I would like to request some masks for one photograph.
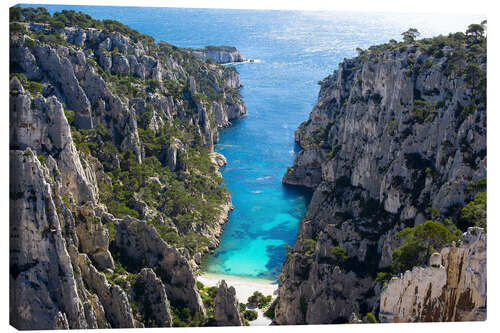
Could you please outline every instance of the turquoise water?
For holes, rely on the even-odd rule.
[[[221,239],[221,245],[203,266],[208,272],[276,279],[285,256],[284,243],[294,245],[299,221],[306,211],[308,196],[306,192],[282,186],[281,179],[287,167],[292,164],[297,148],[294,144],[293,133],[299,124],[306,119],[317,99],[318,81],[333,72],[343,58],[354,56],[356,47],[363,48],[392,39],[400,39],[400,33],[411,27],[417,28],[426,36],[465,30],[467,24],[480,22],[483,17],[433,15],[373,14],[352,13],[193,9],[164,8],[63,6],[45,6],[52,12],[63,9],[73,9],[83,11],[99,19],[109,18],[118,20],[142,32],[181,47],[202,47],[208,45],[235,45],[247,58],[258,59],[256,63],[237,64],[244,87],[241,91],[248,109],[248,115],[222,131],[216,150],[226,156],[229,164],[221,171],[231,192],[235,209],[231,214]]]

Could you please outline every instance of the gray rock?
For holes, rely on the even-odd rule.
[[[218,291],[216,297],[214,301],[214,318],[216,322],[217,326],[243,326],[243,322],[239,312],[239,303],[236,297],[236,292],[233,286],[228,287],[225,280],[221,280],[218,285]]]
[[[234,48],[222,47],[216,48],[218,47],[208,47],[201,50],[195,50],[191,51],[192,54],[205,61],[209,60],[209,59],[213,61],[218,64],[221,64],[237,62],[242,62],[246,61],[245,57],[239,52]]]
[[[179,250],[166,244],[154,227],[143,222],[132,218],[125,218],[117,222],[116,226],[116,234],[115,245],[122,255],[126,257],[128,261],[147,267],[158,267],[160,273],[160,277],[164,283],[166,292],[169,300],[188,307],[193,313],[198,312],[205,313],[205,309],[202,303],[201,298],[196,287],[196,282],[194,273],[185,256],[181,254]]]
[[[38,40],[24,43],[28,36],[12,36],[10,43],[10,65],[31,80],[42,83],[42,95],[32,96],[16,77],[10,81],[10,134],[11,172],[10,228],[11,246],[11,324],[21,329],[91,328],[172,326],[169,299],[180,308],[187,307],[194,313],[206,313],[196,286],[193,268],[198,265],[187,258],[195,255],[198,259],[216,245],[231,206],[230,197],[221,205],[220,214],[213,225],[190,225],[181,231],[167,218],[158,221],[170,231],[178,233],[196,232],[206,237],[210,245],[193,254],[165,243],[154,227],[130,218],[116,219],[99,200],[103,198],[102,190],[111,191],[113,185],[103,166],[106,162],[120,168],[120,162],[115,151],[100,151],[97,158],[77,151],[66,115],[70,109],[75,115],[72,125],[79,129],[89,129],[99,124],[119,152],[133,151],[141,164],[146,153],[139,135],[137,119],[142,120],[148,111],[151,117],[148,127],[155,132],[168,123],[183,120],[197,130],[207,149],[211,150],[218,137],[218,129],[246,113],[245,105],[233,91],[241,87],[237,72],[220,66],[194,62],[198,68],[189,70],[180,64],[175,56],[165,53],[161,59],[139,40],[135,43],[124,35],[97,30],[66,27],[57,31],[68,44],[53,45]],[[177,84],[188,81],[194,95],[202,93],[198,75],[203,75],[223,97],[223,101],[207,105],[198,105],[195,110],[187,110],[188,98],[170,94],[167,81]],[[115,274],[116,251],[127,256],[141,268],[147,268],[139,276],[145,283],[147,295],[135,296],[128,281],[122,288],[104,274]],[[113,73],[159,81],[162,91],[151,92],[144,87],[137,96],[128,96],[105,80]],[[190,173],[182,157],[185,149],[179,139],[166,148],[164,160],[181,178]],[[137,196],[132,203],[142,213],[142,218],[149,220],[156,217],[154,210]],[[143,315],[154,308],[150,321],[140,322],[130,305],[131,300],[136,300]],[[46,24],[25,24],[27,29],[51,34],[54,30]],[[214,170],[219,168],[223,157],[213,158]],[[216,112],[221,123],[213,122]],[[151,268],[160,273],[157,278]]]
[[[283,183],[312,188],[314,193],[306,214],[301,222],[293,254],[283,265],[275,321],[280,324],[323,324],[348,321],[352,313],[361,316],[368,312],[376,313],[380,300],[380,285],[372,276],[391,265],[393,250],[402,245],[395,235],[405,227],[420,224],[429,218],[428,207],[433,206],[443,213],[449,211],[454,212],[473,198],[476,191],[465,191],[468,185],[486,176],[486,106],[482,102],[465,116],[456,110],[471,105],[472,92],[464,82],[464,75],[453,78],[447,75],[443,65],[446,59],[429,58],[434,65],[409,75],[404,67],[411,55],[423,62],[428,58],[421,50],[409,48],[395,52],[387,50],[367,58],[345,59],[334,73],[322,81],[317,105],[313,108],[308,121],[304,122],[295,133],[295,139],[301,148],[293,164],[283,177]],[[416,100],[423,100],[434,108],[434,113],[424,119],[418,119],[413,109]],[[332,254],[330,247],[342,246],[346,253],[345,263]],[[306,243],[316,242],[313,253],[305,254]],[[485,69],[484,60],[478,60],[480,66]]]
[[[139,302],[139,310],[143,317],[145,322],[149,322],[153,321],[155,327],[172,327],[172,316],[170,310],[170,303],[167,297],[163,283],[150,268],[143,268],[138,275],[134,287],[136,297]]]

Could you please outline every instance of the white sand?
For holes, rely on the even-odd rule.
[[[265,295],[272,295],[274,301],[277,295],[278,283],[279,282],[270,280],[237,276],[218,274],[208,273],[204,273],[196,278],[206,286],[217,286],[218,282],[222,280],[225,280],[228,286],[233,286],[236,291],[236,296],[239,302],[246,304],[249,297],[256,291],[258,291]],[[251,326],[265,326],[271,324],[271,320],[263,315],[263,311],[257,308],[251,308],[258,312],[258,319],[249,322]]]

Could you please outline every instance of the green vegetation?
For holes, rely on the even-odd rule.
[[[377,282],[383,285],[389,281],[390,281],[393,276],[394,275],[390,272],[377,272],[376,282]]]
[[[436,105],[434,104],[430,104],[422,100],[415,100],[413,106],[411,110],[411,114],[412,116],[418,123],[431,122],[434,120],[435,115],[435,111]]]
[[[305,322],[306,318],[308,305],[305,296],[301,295],[299,301],[300,310],[303,316],[303,319]]]
[[[28,90],[32,96],[35,96],[42,93],[43,89],[43,86],[39,82],[33,81],[28,80],[24,74],[20,73],[11,73],[9,77],[10,80],[13,77],[17,77],[22,85],[24,89]]]
[[[278,302],[275,300],[264,313],[264,315],[272,320],[274,320],[275,314],[275,310]]]
[[[187,248],[192,253],[211,244],[208,238],[192,232],[197,225],[216,223],[220,214],[220,207],[227,202],[228,194],[210,159],[205,140],[199,133],[199,129],[183,116],[166,121],[164,126],[153,131],[150,127],[154,115],[162,114],[160,107],[151,101],[149,94],[155,93],[174,98],[179,113],[197,118],[197,103],[209,105],[215,102],[223,103],[238,102],[242,99],[239,93],[225,84],[223,79],[234,72],[234,68],[216,65],[223,75],[207,68],[207,64],[185,50],[163,42],[156,43],[152,37],[142,34],[118,22],[110,20],[96,20],[83,13],[67,10],[51,14],[44,8],[25,8],[15,7],[10,9],[11,33],[24,34],[25,46],[32,47],[37,43],[47,43],[53,46],[69,46],[69,52],[78,49],[95,49],[98,44],[96,40],[87,40],[84,45],[74,45],[66,42],[60,29],[67,27],[93,28],[128,36],[134,44],[142,43],[148,55],[156,57],[167,68],[173,60],[183,67],[182,74],[176,79],[160,81],[116,74],[102,69],[91,55],[85,59],[104,80],[108,88],[127,105],[132,99],[141,99],[147,110],[136,115],[140,144],[144,149],[144,157],[131,150],[122,150],[120,134],[112,130],[113,120],[104,120],[91,129],[78,129],[74,123],[75,112],[64,107],[64,113],[71,127],[73,140],[78,151],[85,155],[97,158],[111,180],[111,186],[105,182],[99,183],[99,200],[107,206],[109,211],[117,217],[129,216],[143,219],[144,202],[157,218],[148,220],[169,244]],[[24,75],[15,73],[25,88],[34,96],[43,91],[42,83],[27,80]],[[172,171],[166,156],[166,148],[178,147],[176,168]],[[21,23],[39,22],[47,25],[36,31],[28,30]],[[196,81],[196,93],[192,93],[188,81],[189,76]],[[110,53],[123,53],[119,47],[115,47]],[[209,114],[209,120],[215,128],[213,116]],[[217,49],[233,50],[230,46]],[[160,181],[150,181],[153,177]]]
[[[69,110],[65,108],[64,111],[64,113],[69,125],[71,126],[73,125],[74,117],[74,111],[70,110]]]
[[[458,240],[460,235],[455,232],[450,231],[446,226],[439,222],[431,220],[411,228],[405,228],[397,235],[404,240],[404,244],[393,252],[393,270],[396,272],[403,272],[410,269],[415,266],[419,266],[427,264],[428,259],[432,253],[438,251],[443,247],[449,245],[453,241]]]
[[[378,323],[378,322],[374,314],[370,312],[366,314],[364,318],[363,322],[368,323]]]
[[[33,156],[33,153],[30,148],[26,148],[28,149],[25,151],[24,150],[23,156]]]
[[[383,52],[409,52],[407,60],[405,73],[409,76],[415,75],[423,70],[427,70],[435,65],[434,59],[445,57],[444,51],[446,47],[450,50],[446,55],[445,61],[442,67],[445,74],[452,78],[462,77],[472,91],[473,101],[478,105],[486,105],[486,69],[485,71],[487,42],[486,31],[486,20],[479,24],[471,24],[464,34],[463,32],[451,33],[446,36],[442,35],[430,38],[418,39],[420,34],[417,29],[412,28],[407,31],[402,33],[403,41],[399,42],[392,40],[387,43],[369,47],[368,50],[357,49],[361,61],[376,61]],[[417,49],[421,50],[427,58],[422,62],[417,62],[415,58],[415,53]]]
[[[487,201],[487,196],[486,192],[478,192],[475,196],[473,200],[471,201],[462,209],[460,219],[462,224],[466,226],[477,226],[486,229]]]
[[[189,231],[192,224],[213,224],[220,214],[219,206],[227,201],[227,194],[224,187],[220,186],[222,179],[217,175],[208,155],[208,151],[201,146],[201,138],[194,127],[176,120],[172,124],[168,123],[156,133],[149,129],[139,131],[146,155],[141,164],[137,160],[137,156],[130,150],[120,153],[113,143],[110,133],[102,124],[97,124],[93,129],[85,130],[72,128],[72,136],[78,150],[86,154],[99,158],[112,182],[112,189],[100,184],[100,199],[117,218],[127,215],[138,218],[142,215],[134,203],[138,200],[142,200],[166,220],[175,225],[181,231],[180,235],[170,230],[171,224],[160,223],[158,218],[147,222],[154,225],[162,237],[169,243],[184,247],[193,252],[208,245],[209,241],[204,237]],[[179,179],[178,172],[170,170],[168,166],[160,161],[164,147],[175,141],[174,138],[184,143],[186,150],[178,159],[182,160],[189,173],[185,179]],[[114,156],[120,161],[118,165],[112,163],[105,156]],[[155,182],[150,182],[149,178],[157,177],[163,186]]]
[[[200,295],[204,305],[207,312],[207,317],[209,318],[213,318],[214,314],[214,308],[215,304],[214,301],[218,291],[218,287],[205,287],[201,282],[197,282],[197,286],[200,293]]]
[[[475,182],[470,182],[468,186],[466,188],[466,192],[481,191],[486,191],[487,183],[487,182],[486,178],[482,178]]]
[[[257,306],[260,309],[267,307],[270,303],[272,299],[272,295],[265,296],[260,292],[259,291],[255,291],[252,296],[251,295],[248,299],[249,304],[253,306]]]
[[[187,308],[178,309],[178,308],[172,306],[171,311],[173,319],[173,327],[200,327],[205,323],[205,319],[202,313],[197,312],[193,315],[189,309]]]
[[[243,318],[246,320],[251,321],[256,320],[258,318],[258,314],[257,311],[253,310],[245,310],[243,314]]]
[[[46,159],[45,156],[41,155],[38,155],[37,158],[40,162],[41,164],[45,164],[46,163]]]
[[[342,262],[346,260],[347,258],[347,254],[346,249],[340,246],[330,246],[329,248],[330,254],[334,256],[337,260],[337,261]]]
[[[10,34],[22,34],[27,33],[27,31],[24,25],[14,22],[9,24],[9,30]]]
[[[97,20],[86,14],[81,12],[76,12],[72,10],[62,10],[61,12],[57,12],[52,16],[44,7],[32,8],[11,7],[10,10],[10,22],[31,22],[44,23],[57,30],[66,27],[70,27],[77,26],[85,29],[90,28],[100,29],[109,32],[118,32],[131,37],[134,42],[142,41],[147,44],[151,44],[154,43],[154,39],[150,36],[141,33],[117,21],[111,20]]]
[[[66,195],[62,194],[61,193],[61,198],[64,203],[67,209],[68,208],[69,210],[70,206],[70,201],[68,197]]]
[[[208,45],[210,46],[206,46],[202,51],[212,51],[229,52],[236,52],[237,50],[235,47],[231,46],[218,46]]]
[[[115,240],[116,236],[116,229],[113,222],[111,221],[110,221],[104,225],[108,231],[109,237],[109,242],[113,242]]]
[[[333,147],[331,151],[326,154],[325,157],[326,160],[330,160],[330,159],[334,158],[341,149],[341,146],[337,145]]]
[[[284,261],[288,261],[293,255],[293,246],[292,248],[289,244],[285,243],[284,246],[286,253],[286,260]]]
[[[393,119],[388,123],[387,128],[387,133],[392,136],[393,136],[397,133],[396,132],[398,125],[397,121],[394,119]]]
[[[200,71],[199,67],[206,67],[206,63],[185,50],[161,41],[157,45],[151,36],[143,34],[119,22],[112,20],[97,20],[84,13],[70,10],[63,10],[52,15],[43,7],[31,8],[12,7],[10,11],[11,33],[26,34],[28,43],[34,44],[36,40],[53,45],[69,46],[73,48],[81,48],[81,45],[71,45],[62,38],[58,31],[65,27],[79,27],[84,29],[93,28],[102,30],[109,33],[120,33],[131,38],[133,43],[142,43],[149,55],[159,58],[163,64],[168,64],[172,58],[183,67],[186,72],[196,80],[197,88],[200,92],[199,96],[190,96],[186,80],[181,78],[177,81],[167,81],[162,85],[159,81],[141,79],[134,77],[123,77],[106,72],[96,64],[94,59],[88,58],[89,63],[93,63],[100,75],[109,83],[112,90],[123,98],[145,97],[145,90],[152,92],[158,90],[162,93],[178,99],[200,99],[207,103],[214,101],[224,102],[224,94],[215,90],[213,80],[217,81],[219,87],[226,91],[226,98],[237,100],[241,98],[237,92],[222,84],[219,77],[208,77],[204,71]],[[47,24],[47,29],[41,29],[34,32],[28,32],[19,22],[33,22]],[[235,47],[223,46],[208,46],[207,49],[233,51]],[[236,69],[226,66],[215,65],[227,75]],[[97,48],[96,42],[89,41],[85,47],[90,48]],[[111,53],[119,53],[120,49],[114,48]],[[186,103],[187,109],[194,106],[190,103]]]
[[[410,29],[405,32],[404,32],[401,34],[403,37],[404,42],[409,43],[413,43],[420,35],[420,34],[417,29],[413,28],[410,28]]]
[[[314,239],[304,239],[303,244],[302,250],[302,254],[308,256],[313,254],[315,250],[316,242]]]

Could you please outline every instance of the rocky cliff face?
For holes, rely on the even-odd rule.
[[[228,287],[225,280],[220,280],[216,297],[214,301],[214,318],[217,326],[243,326],[243,321],[240,314],[239,309],[239,303],[236,297],[236,292],[233,286]]]
[[[336,71],[322,81],[318,101],[309,118],[295,133],[295,139],[302,149],[283,178],[283,183],[313,188],[314,195],[300,226],[297,240],[282,269],[275,321],[280,324],[313,324],[347,322],[354,312],[360,317],[369,312],[377,313],[381,285],[376,279],[377,272],[390,270],[393,250],[402,245],[396,236],[401,229],[419,224],[431,218],[428,208],[433,207],[440,211],[442,219],[447,217],[457,221],[462,207],[473,198],[477,189],[471,185],[486,177],[486,145],[485,46],[472,46],[463,33],[411,43],[394,43],[370,48],[356,58],[344,60]]]
[[[246,61],[245,57],[234,47],[222,46],[207,46],[206,48],[199,50],[195,50],[191,51],[191,53],[204,61],[210,60],[218,64],[222,64],[238,62],[242,62]]]
[[[442,249],[440,253],[435,253],[430,257],[429,267],[417,267],[398,278],[393,278],[382,291],[381,296],[379,317],[381,322],[411,322],[434,321],[481,321],[486,319],[486,235],[481,228],[471,228],[463,235],[458,246],[446,247]]]
[[[102,28],[83,28],[79,25],[62,27],[37,22],[22,14],[31,9],[14,9],[15,23],[11,23],[10,56],[11,75],[10,90],[10,323],[18,329],[94,328],[173,326],[174,310],[187,309],[190,314],[203,318],[206,313],[196,286],[195,271],[202,254],[218,244],[217,238],[231,206],[229,196],[221,190],[218,169],[225,159],[212,151],[220,127],[231,125],[230,121],[245,114],[245,107],[236,90],[240,87],[239,76],[235,70],[203,62],[188,53],[166,43],[154,44],[151,39],[115,22],[120,32],[111,32],[109,27],[82,14],[86,23]],[[198,206],[189,206],[189,196],[198,197]]]

